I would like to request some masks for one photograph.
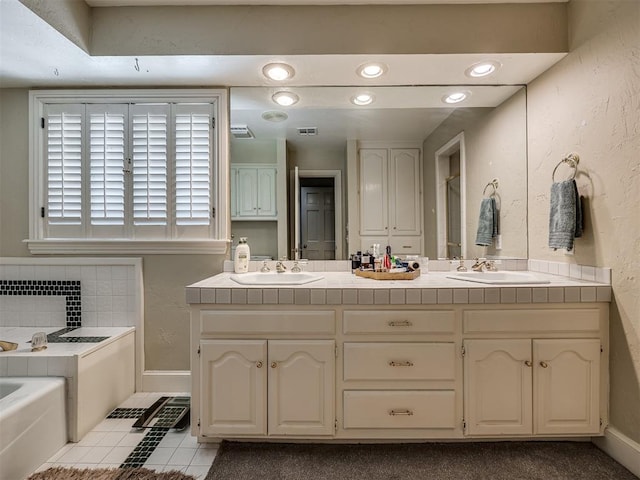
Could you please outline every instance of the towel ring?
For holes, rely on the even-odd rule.
[[[574,180],[577,173],[577,167],[579,163],[580,159],[578,155],[573,152],[565,157],[557,164],[552,173],[552,182],[555,182],[555,174],[559,166],[564,163],[568,164],[573,169],[573,173],[571,177],[566,180]]]
[[[495,195],[499,186],[499,179],[495,178],[484,187],[482,195],[484,196],[486,193],[487,188],[492,187],[494,191],[489,195]]]

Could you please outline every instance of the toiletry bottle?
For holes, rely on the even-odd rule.
[[[250,248],[247,242],[247,237],[241,237],[239,243],[235,249],[234,268],[234,273],[244,273],[248,272],[249,266],[250,252]]]

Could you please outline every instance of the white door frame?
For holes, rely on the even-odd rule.
[[[446,258],[447,252],[447,226],[446,203],[446,192],[447,184],[446,179],[450,176],[449,161],[451,154],[459,150],[460,154],[460,205],[461,235],[461,256],[466,258],[466,158],[465,148],[464,131],[454,137],[435,153],[435,168],[436,172],[435,177],[437,225],[437,258]]]
[[[343,236],[342,207],[342,191],[341,170],[298,170],[298,178],[334,178],[334,195],[335,217],[335,243],[336,247],[335,254],[335,258],[339,260],[343,259]],[[300,212],[298,207],[297,210],[297,216],[296,222],[298,225],[300,221],[299,216]]]

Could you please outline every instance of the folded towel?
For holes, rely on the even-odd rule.
[[[475,244],[481,246],[490,246],[493,242],[493,238],[497,236],[498,230],[498,217],[495,199],[492,197],[488,198],[483,198],[480,208],[479,219],[476,239]]]
[[[556,182],[551,185],[550,202],[549,233],[549,246],[554,249],[563,248],[569,251],[573,249],[573,239],[582,236],[582,210],[576,183],[573,179],[560,182]]]

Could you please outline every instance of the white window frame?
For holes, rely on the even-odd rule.
[[[119,89],[115,90],[45,90],[29,91],[29,168],[30,174],[29,211],[29,238],[25,240],[31,254],[225,254],[230,244],[229,185],[228,89]],[[112,103],[117,102],[131,103],[142,102],[213,103],[216,124],[213,133],[214,142],[212,171],[213,187],[212,206],[215,210],[212,239],[182,240],[168,239],[164,240],[80,239],[48,239],[44,237],[45,227],[40,209],[46,204],[46,190],[43,181],[46,177],[44,144],[42,137],[41,119],[47,104],[82,103]]]

